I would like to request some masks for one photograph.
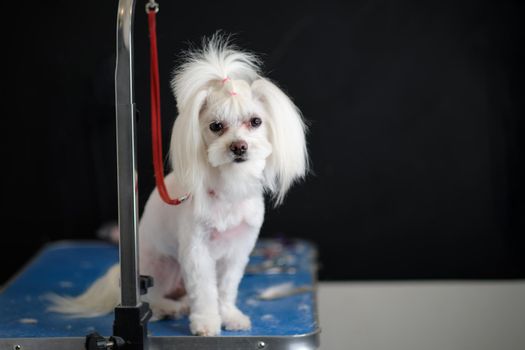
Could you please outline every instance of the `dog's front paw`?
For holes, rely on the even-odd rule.
[[[204,336],[216,336],[220,334],[221,320],[220,316],[217,314],[190,314],[190,330],[193,335]]]
[[[249,317],[241,312],[238,308],[234,307],[235,308],[229,308],[226,310],[222,310],[221,315],[222,319],[222,323],[225,329],[233,331],[245,330],[249,330],[251,327],[251,322]]]

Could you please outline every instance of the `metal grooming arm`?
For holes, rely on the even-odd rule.
[[[140,296],[152,283],[151,279],[139,276],[138,268],[139,264],[138,251],[138,196],[136,162],[135,121],[136,113],[134,97],[133,54],[133,28],[135,0],[119,0],[117,23],[117,54],[115,78],[116,115],[118,184],[118,209],[120,236],[119,255],[121,271],[121,303],[115,310],[115,319],[113,329],[114,336],[123,338],[126,343],[124,349],[137,350],[147,349],[147,323],[151,315],[148,303],[141,303]]]

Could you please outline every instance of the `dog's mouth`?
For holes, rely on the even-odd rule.
[[[246,161],[247,159],[244,157],[236,157],[232,160],[236,163],[241,163]]]

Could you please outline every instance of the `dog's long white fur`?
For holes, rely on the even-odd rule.
[[[188,53],[185,61],[175,73],[172,85],[177,102],[179,113],[173,128],[170,151],[172,171],[165,179],[168,190],[173,198],[190,192],[190,199],[177,207],[164,204],[156,190],[150,195],[139,225],[140,273],[154,276],[155,285],[143,299],[149,302],[156,318],[177,315],[190,310],[190,328],[194,335],[218,335],[222,326],[232,330],[248,329],[252,323],[236,306],[237,289],[262,224],[264,215],[264,193],[270,193],[279,205],[293,182],[305,175],[308,165],[304,122],[298,109],[275,84],[260,75],[258,61],[254,55],[235,49],[223,36],[217,35],[204,41],[202,49]],[[119,267],[115,265],[83,294],[76,297],[52,296],[50,310],[76,317],[91,317],[111,312],[119,303]],[[240,140],[247,145],[246,153],[241,156],[233,153],[231,146]],[[219,132],[210,130],[210,124],[219,122],[225,127]],[[180,299],[180,291],[186,290],[187,296]],[[258,125],[251,122],[258,117],[262,123]]]

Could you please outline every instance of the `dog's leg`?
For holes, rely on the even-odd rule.
[[[142,300],[149,303],[152,311],[153,315],[151,320],[154,321],[162,319],[166,317],[171,318],[178,318],[189,313],[189,304],[187,298],[183,297],[179,299],[175,300],[170,298],[163,295],[163,290],[159,288],[162,284],[160,280],[158,285],[153,287],[149,289],[147,294],[142,297]]]
[[[141,246],[140,273],[153,277],[154,284],[141,299],[149,303],[153,314],[153,320],[158,320],[167,317],[174,317],[176,318],[188,313],[189,306],[187,301],[179,300],[174,300],[178,298],[170,298],[170,293],[178,289],[183,289],[180,265],[174,257],[161,254],[150,245],[148,241],[143,241]]]
[[[216,281],[215,262],[211,257],[207,244],[201,240],[194,238],[195,241],[187,243],[180,253],[180,258],[183,274],[185,287],[190,300],[190,329],[193,335],[210,336],[220,335],[221,318],[219,314],[217,285]]]
[[[238,292],[238,287],[249,259],[249,255],[255,243],[259,229],[249,228],[242,238],[238,240],[232,252],[218,261],[218,270],[219,308],[223,327],[228,330],[247,330],[251,328],[251,320],[235,306]]]
[[[151,301],[151,305],[150,306],[153,314],[152,321],[161,319],[165,317],[173,318],[178,318],[185,314],[187,314],[189,310],[189,306],[187,302],[165,298],[159,298]]]

